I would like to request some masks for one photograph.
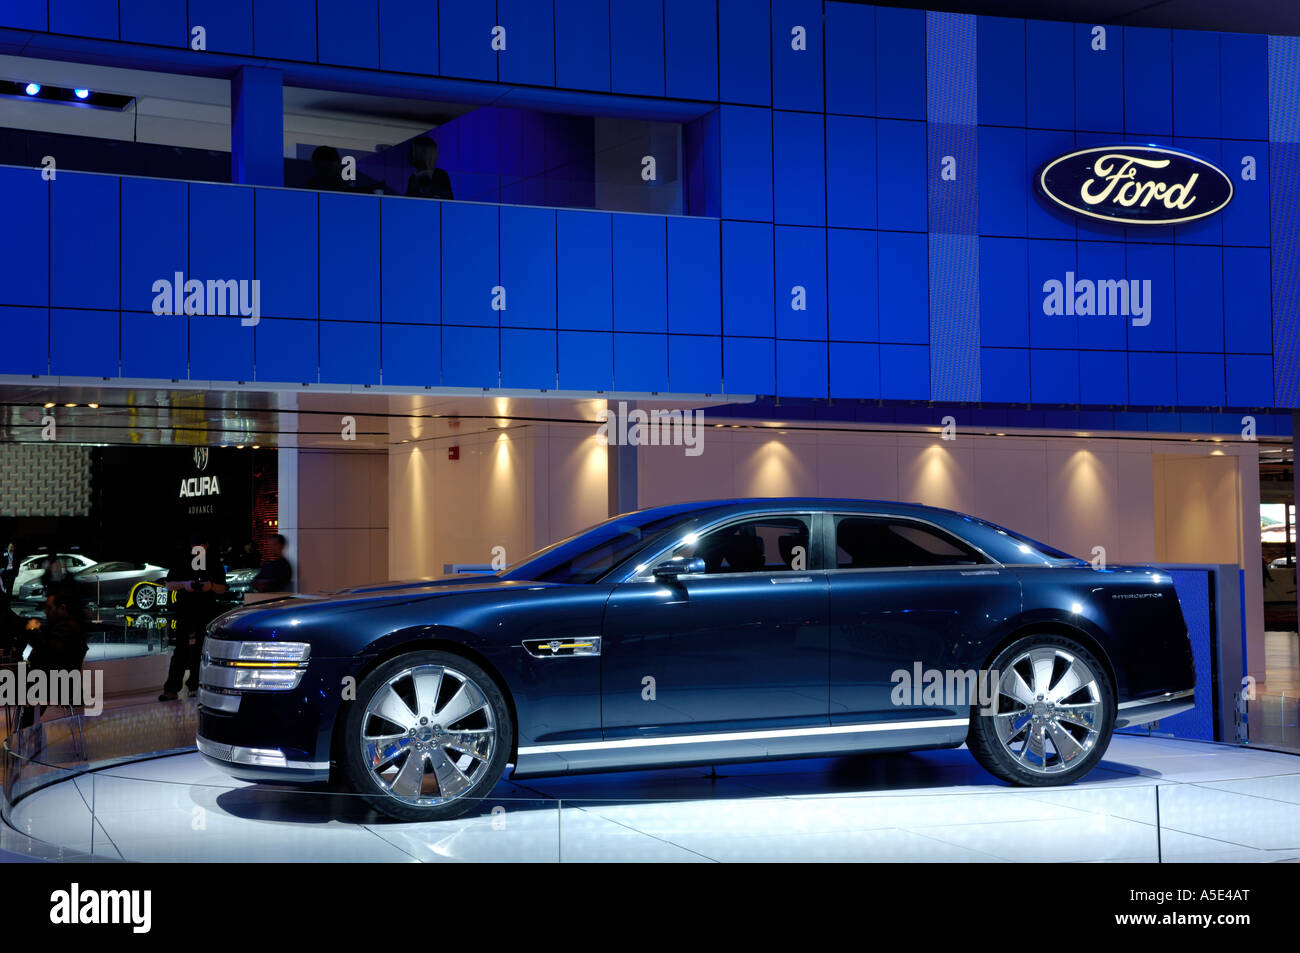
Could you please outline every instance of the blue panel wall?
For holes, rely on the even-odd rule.
[[[555,0],[555,27],[556,85],[577,89],[610,91],[609,8],[608,0]]]
[[[641,95],[663,96],[665,91],[665,57],[663,7],[658,4],[616,4],[609,6],[609,39],[611,74],[612,92]]]
[[[718,63],[717,0],[663,0],[666,96],[683,99],[716,100],[718,96]]]
[[[131,0],[131,2],[119,4],[119,35],[121,40],[127,42],[177,46],[186,44],[187,35],[186,6],[177,0]]]
[[[498,53],[498,77],[501,82],[543,86],[553,85],[555,81],[555,66],[554,9],[551,0],[497,0],[497,21],[507,29],[507,48]]]
[[[686,218],[167,182],[0,167],[0,190],[11,225],[35,251],[0,262],[0,309],[23,327],[0,358],[0,373],[75,373],[164,379],[293,381],[710,393],[717,390],[805,397],[1088,405],[1170,415],[1169,408],[1300,406],[1300,235],[1295,188],[1300,179],[1300,42],[1285,38],[941,14],[826,0],[561,0],[476,2],[217,0],[114,2],[21,0],[0,10],[0,28],[58,32],[120,44],[123,66],[187,48],[192,28],[203,26],[208,50],[274,69],[307,62],[328,85],[359,90],[402,73],[453,99],[509,97],[578,114],[671,113],[684,119]],[[1038,196],[1031,181],[1040,163],[1081,146],[1129,141],[1174,145],[1221,165],[1234,183],[1234,201],[1218,216],[1169,228],[1123,228],[1070,216]],[[504,181],[521,172],[520,133],[487,108],[446,125],[460,198],[528,202],[533,195]],[[214,315],[152,315],[152,281],[175,275],[259,283],[262,324],[254,329]],[[1050,287],[1121,281],[1142,290],[1145,314],[1045,313]],[[506,30],[504,50],[490,44],[496,26]],[[522,158],[549,161],[544,147]]]

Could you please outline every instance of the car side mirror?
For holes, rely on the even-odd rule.
[[[652,572],[656,580],[675,580],[681,575],[705,573],[706,569],[705,561],[698,557],[683,557],[679,556],[670,559],[656,566]]]

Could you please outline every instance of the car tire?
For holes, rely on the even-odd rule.
[[[152,584],[138,584],[135,588],[129,601],[137,608],[144,610],[152,609],[155,604],[157,592],[155,588]]]
[[[483,668],[463,656],[439,650],[421,650],[388,659],[366,675],[357,687],[356,698],[344,712],[339,756],[347,783],[378,812],[403,821],[443,821],[469,812],[488,796],[503,774],[513,748],[514,726],[506,700],[494,679]]]
[[[1039,633],[1020,638],[997,653],[986,668],[998,673],[996,714],[972,704],[968,746],[978,763],[993,775],[1012,784],[1027,786],[1052,786],[1072,783],[1090,772],[1104,754],[1112,736],[1116,714],[1116,692],[1107,670],[1091,651],[1073,639],[1052,633]]]

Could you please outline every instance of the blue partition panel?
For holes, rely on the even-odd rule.
[[[1300,179],[1300,41],[1290,38],[935,13],[830,0],[495,0],[454,4],[448,0],[139,0],[16,0],[0,10],[1,39],[18,49],[28,31],[59,33],[102,65],[197,73],[244,67],[270,84],[416,96],[429,102],[487,103],[440,124],[444,160],[459,202],[208,184],[0,166],[0,197],[21,248],[0,262],[0,313],[23,326],[0,352],[0,373],[194,380],[702,393],[720,390],[782,396],[1053,405],[1029,413],[1103,413],[1128,425],[1222,428],[1208,407],[1243,411],[1300,404],[1300,231],[1295,190]],[[1219,165],[1233,184],[1233,201],[1213,217],[1161,227],[1122,226],[1069,213],[1038,194],[1033,177],[1042,163],[1081,147],[1130,142],[1175,146]],[[631,116],[681,123],[681,217],[568,207],[621,201],[593,175],[606,119]],[[153,315],[155,281],[257,282],[260,328],[230,315]],[[1142,295],[1142,313],[1089,313],[1080,289],[1106,282]],[[399,159],[383,176],[388,192],[401,192],[407,171]],[[581,184],[546,174],[563,165],[585,169]]]

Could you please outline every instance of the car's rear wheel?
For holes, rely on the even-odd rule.
[[[1116,693],[1105,668],[1089,650],[1070,638],[1045,632],[1020,639],[1000,651],[988,667],[997,673],[996,703],[985,708],[974,704],[968,745],[977,761],[989,772],[1006,781],[1019,785],[1040,786],[1069,784],[1087,774],[1103,756],[1112,735],[1116,711]]]
[[[466,658],[439,650],[420,650],[385,661],[362,679],[356,698],[346,712],[340,753],[346,778],[377,811],[401,820],[444,820],[466,813],[491,792],[503,773],[512,748],[514,726],[504,696],[494,680],[482,668]]]
[[[149,584],[139,584],[135,589],[132,600],[137,608],[144,610],[152,609],[155,603],[156,592],[153,586]]]

